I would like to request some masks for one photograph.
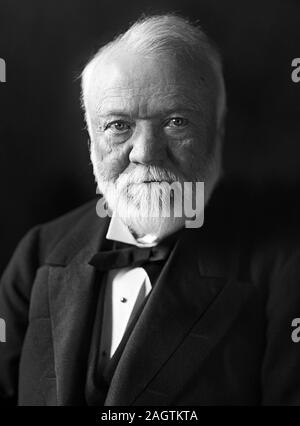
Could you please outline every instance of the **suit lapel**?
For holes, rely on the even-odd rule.
[[[172,399],[172,389],[164,387],[176,384],[176,376],[165,383],[159,380],[159,374],[168,361],[184,348],[186,343],[197,337],[197,346],[191,346],[201,363],[228,329],[252,289],[249,283],[240,283],[235,279],[236,271],[231,270],[232,251],[225,247],[221,247],[205,238],[205,226],[199,230],[186,230],[174,248],[129,338],[113,376],[105,405],[130,405],[136,403],[153,404],[157,390],[157,403],[170,403]],[[104,242],[109,220],[100,220],[93,211],[77,226],[77,230],[59,244],[45,262],[49,265],[49,301],[53,336],[58,405],[78,405],[84,403],[84,396],[86,365],[89,351],[94,309],[98,294],[99,286],[95,279],[95,269],[87,263]]]
[[[49,300],[54,349],[55,368],[57,383],[57,397],[58,405],[78,405],[84,402],[85,373],[92,328],[93,316],[100,283],[95,280],[95,269],[87,263],[99,249],[104,240],[109,220],[103,221],[96,217],[94,209],[91,216],[78,226],[78,230],[61,243],[47,260],[49,267]]]
[[[234,270],[235,260],[230,256],[230,263],[226,258],[226,250],[217,250],[215,244],[201,244],[202,233],[186,229],[183,236],[175,247],[165,266],[133,331],[129,338],[114,374],[106,400],[104,405],[130,405],[136,403],[146,405],[154,403],[156,396],[158,405],[172,403],[172,396],[170,390],[170,383],[176,384],[176,370],[173,377],[168,377],[168,383],[159,384],[158,392],[154,389],[148,394],[152,380],[158,377],[160,371],[176,351],[182,347],[190,336],[209,337],[202,339],[197,358],[201,362],[220,339],[236,316],[242,304],[248,296],[251,285],[242,285],[231,278],[235,274]],[[225,279],[226,269],[230,279]],[[194,366],[200,366],[198,361]]]

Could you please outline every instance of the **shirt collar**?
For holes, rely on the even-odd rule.
[[[117,214],[112,213],[112,215],[108,230],[106,235],[106,239],[122,242],[128,244],[136,245],[138,247],[151,247],[157,245],[157,242],[150,243],[144,242],[139,242],[132,234],[128,228],[123,222]]]

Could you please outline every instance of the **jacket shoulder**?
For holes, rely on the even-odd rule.
[[[76,223],[84,218],[89,216],[95,212],[96,207],[97,199],[93,199],[86,203],[50,221],[43,223],[39,225],[43,232],[51,234],[53,232],[65,233],[67,231],[73,228]]]
[[[39,230],[40,251],[41,263],[48,256],[59,243],[59,242],[73,234],[78,232],[82,229],[86,229],[96,222],[99,224],[99,220],[102,220],[97,216],[96,209],[97,199],[94,199],[78,207],[55,219],[37,226]]]

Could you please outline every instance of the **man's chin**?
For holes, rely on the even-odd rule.
[[[149,234],[154,235],[159,239],[161,239],[181,228],[184,227],[185,222],[184,218],[180,217],[156,217],[141,215],[123,215],[122,212],[116,212],[124,224],[138,237],[142,237]]]

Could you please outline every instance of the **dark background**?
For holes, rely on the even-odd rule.
[[[174,11],[199,22],[217,44],[223,54],[225,78],[228,92],[228,105],[227,130],[224,151],[224,168],[231,191],[227,201],[241,205],[255,216],[258,224],[266,222],[279,226],[298,226],[300,217],[300,83],[296,84],[291,81],[291,60],[300,56],[300,1],[284,0],[197,0],[121,1],[95,0],[0,0],[0,56],[7,61],[7,83],[0,85],[0,238],[0,272],[6,264],[18,241],[31,226],[49,220],[79,205],[95,196],[95,185],[89,160],[87,144],[88,139],[79,102],[80,86],[77,77],[90,55],[106,40],[123,30],[142,13],[153,13]]]

